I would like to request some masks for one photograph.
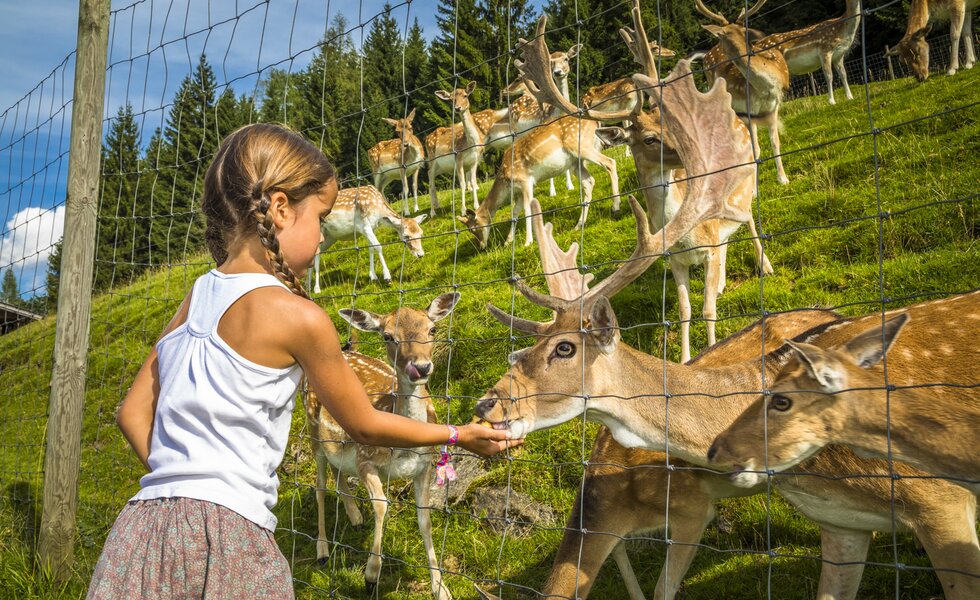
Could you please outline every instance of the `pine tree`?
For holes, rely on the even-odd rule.
[[[46,287],[47,309],[49,313],[54,313],[57,309],[60,274],[61,257],[63,244],[63,240],[59,240],[55,244],[51,253],[48,258],[48,266],[46,278]]]
[[[16,306],[20,306],[21,302],[17,281],[12,268],[8,268],[4,273],[2,283],[2,288],[0,288],[0,298],[4,302]]]
[[[141,259],[145,262],[145,257],[137,257],[134,252],[134,243],[138,235],[137,230],[146,227],[145,222],[137,222],[135,216],[138,202],[147,199],[147,194],[137,197],[140,182],[139,131],[131,105],[121,107],[112,121],[102,149],[102,174],[95,259],[94,290],[104,290],[116,283],[128,281],[132,274],[140,270],[139,263]]]
[[[406,89],[403,74],[403,57],[404,45],[399,32],[398,22],[390,15],[391,6],[386,3],[384,9],[373,21],[363,47],[363,106],[368,110],[364,115],[357,152],[360,159],[360,174],[370,175],[370,165],[367,159],[367,150],[379,141],[391,138],[391,127],[381,119],[386,118],[400,118],[407,113],[404,94]]]
[[[474,112],[488,107],[493,93],[486,87],[491,78],[489,64],[485,62],[482,50],[482,40],[489,38],[489,26],[480,19],[475,0],[439,0],[436,17],[440,33],[431,43],[429,81],[433,82],[433,92],[440,89],[449,91],[458,87],[463,87],[471,81],[477,81],[477,87],[470,99]],[[452,121],[451,108],[446,102],[435,102],[424,116],[427,121],[440,125],[446,125]]]
[[[434,97],[434,89],[427,80],[429,65],[428,46],[417,18],[416,18],[406,37],[404,54],[405,74],[405,88],[409,94],[409,100],[408,112],[416,108],[416,117],[414,121],[414,129],[417,134],[427,131],[436,126],[436,124],[427,122],[424,116],[426,112],[432,113],[431,105],[439,100]]]
[[[499,97],[500,90],[520,76],[512,63],[514,56],[511,52],[516,46],[519,38],[529,38],[533,29],[532,16],[527,0],[480,0],[478,7],[480,19],[486,24],[488,35],[482,39],[481,52],[488,64],[489,77],[484,86],[494,101]]]

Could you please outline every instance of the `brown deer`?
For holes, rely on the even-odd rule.
[[[439,204],[437,197],[435,182],[438,175],[444,173],[455,173],[461,190],[461,208],[466,209],[467,185],[472,192],[474,209],[478,206],[477,188],[478,184],[476,173],[478,165],[484,149],[484,135],[470,111],[469,97],[476,87],[476,81],[468,83],[467,88],[457,88],[452,93],[442,90],[435,91],[435,95],[440,99],[449,102],[461,121],[449,127],[438,127],[426,137],[425,144],[428,166],[430,201],[430,216],[434,216]]]
[[[374,178],[374,186],[383,194],[385,187],[393,181],[400,179],[402,186],[402,197],[404,201],[402,212],[404,216],[408,216],[408,177],[412,176],[412,191],[414,199],[414,212],[418,213],[418,173],[425,160],[423,145],[414,134],[412,123],[417,110],[414,108],[404,119],[382,119],[394,127],[396,136],[394,139],[382,141],[368,150],[368,156]]]
[[[718,43],[703,56],[706,76],[710,86],[719,77],[726,81],[731,95],[734,109],[749,125],[757,156],[761,155],[758,145],[757,124],[768,128],[779,182],[786,185],[789,181],[782,163],[779,135],[779,110],[784,96],[789,87],[789,71],[782,53],[773,46],[763,46],[759,40],[747,44],[747,19],[761,9],[766,0],[759,0],[747,11],[743,11],[733,24],[723,16],[708,9],[701,0],[695,0],[697,10],[719,24],[702,26],[718,39]]]
[[[317,464],[317,483],[316,492],[318,527],[317,558],[321,563],[329,554],[324,519],[324,506],[327,468],[331,471],[350,522],[354,525],[362,524],[362,517],[346,479],[355,473],[367,489],[374,510],[375,524],[372,547],[365,570],[365,584],[370,594],[378,582],[382,564],[382,541],[384,520],[389,502],[385,493],[385,483],[392,480],[412,480],[419,526],[429,566],[432,592],[435,598],[444,600],[452,597],[442,581],[442,574],[432,541],[429,492],[434,475],[435,451],[430,448],[396,449],[356,444],[321,405],[313,391],[304,392],[308,430]],[[433,369],[432,357],[436,323],[450,314],[461,296],[457,293],[446,293],[434,299],[425,311],[404,307],[382,315],[359,309],[340,310],[341,316],[359,330],[382,333],[388,357],[394,368],[374,358],[355,352],[345,352],[345,358],[363,384],[375,407],[425,422],[436,422],[435,413],[425,385]]]
[[[667,547],[667,558],[659,577],[653,599],[673,598],[696,553],[703,531],[714,515],[715,500],[757,493],[735,486],[726,475],[686,468],[687,464],[672,458],[669,464],[665,453],[625,448],[614,440],[605,427],[598,434],[549,577],[541,592],[544,597],[586,598],[606,558],[612,553],[631,598],[637,600],[644,598],[621,541],[628,536],[664,529],[669,514],[671,543]],[[703,370],[759,357],[760,348],[776,348],[787,337],[792,337],[814,326],[836,320],[835,312],[820,310],[802,310],[772,315],[707,350],[690,364]],[[550,223],[545,225],[539,213],[533,217],[543,271],[549,288],[571,300],[580,294],[582,281],[577,279],[576,243],[565,253],[555,243]]]
[[[835,104],[833,84],[833,69],[836,68],[848,100],[852,98],[843,61],[854,42],[860,24],[861,0],[846,0],[845,12],[841,17],[827,20],[796,30],[769,35],[759,40],[758,46],[765,48],[775,46],[782,54],[785,59],[790,75],[798,75],[807,74],[821,67],[827,84],[830,105]]]
[[[833,334],[821,337],[819,345],[789,342],[796,360],[790,361],[777,376],[769,396],[755,401],[713,444],[707,456],[718,465],[735,465],[737,482],[753,485],[765,476],[751,472],[766,468],[783,472],[830,444],[844,444],[875,457],[905,461],[930,473],[940,474],[976,493],[980,493],[980,460],[975,449],[980,448],[980,379],[974,367],[980,363],[980,350],[976,343],[980,318],[980,292],[968,293],[845,322]],[[955,313],[958,326],[942,326]]]
[[[409,253],[418,258],[424,255],[422,244],[423,232],[419,224],[426,218],[424,214],[414,218],[401,216],[388,205],[380,191],[372,186],[363,186],[355,188],[346,188],[339,191],[332,210],[321,224],[322,242],[319,249],[320,254],[325,251],[338,241],[354,240],[361,236],[369,245],[369,280],[376,281],[374,257],[377,253],[381,264],[383,281],[391,282],[391,275],[382,251],[382,244],[377,237],[375,228],[390,228],[396,231],[401,241],[406,244]],[[314,262],[314,293],[320,294],[320,257],[319,252]]]
[[[946,73],[953,76],[959,68],[959,46],[962,39],[965,54],[964,69],[972,68],[976,61],[972,29],[972,11],[980,4],[980,0],[911,0],[906,33],[897,45],[887,53],[891,56],[897,56],[910,69],[917,80],[923,82],[929,77],[929,47],[926,37],[929,32],[929,21],[950,19],[950,64]]]
[[[762,389],[766,389],[791,356],[786,345],[744,362],[723,366],[678,365],[640,352],[619,341],[617,321],[607,298],[629,283],[643,266],[630,261],[590,290],[591,275],[564,266],[564,277],[547,279],[551,296],[537,292],[518,279],[518,288],[529,300],[556,312],[553,321],[542,323],[513,317],[490,305],[491,314],[515,331],[533,335],[539,340],[533,347],[515,352],[509,357],[510,371],[477,403],[476,414],[497,428],[508,428],[516,438],[578,417],[587,408],[587,419],[601,421],[619,446],[663,452],[669,449],[671,465],[682,461],[696,467],[708,467],[707,451],[715,436],[729,426]],[[980,589],[980,555],[975,528],[976,498],[971,492],[942,480],[921,478],[922,473],[904,464],[861,459],[844,447],[832,446],[796,467],[791,476],[778,476],[773,481],[783,496],[821,527],[822,563],[818,598],[855,598],[873,530],[912,529],[927,551],[948,598],[972,598]],[[723,478],[710,478],[698,494],[669,503],[671,514],[681,517],[670,535],[680,544],[696,544],[711,515],[711,500],[720,497],[744,495]],[[637,220],[638,248],[631,257],[644,263],[660,233],[652,235],[640,207],[631,201]],[[662,575],[658,591],[669,597],[675,592],[691,558],[681,553]],[[641,506],[633,516],[619,500],[616,516],[626,527],[637,527],[649,510]],[[840,322],[834,320],[796,337],[799,342],[810,343],[834,332]],[[620,538],[618,528],[608,537],[588,527],[603,557]],[[564,566],[559,578],[568,586],[569,565]],[[546,272],[556,272],[555,260],[548,264],[541,255]],[[765,481],[743,493],[766,491]],[[894,471],[902,477],[893,487],[889,478]],[[650,502],[664,504],[670,498],[654,497]]]

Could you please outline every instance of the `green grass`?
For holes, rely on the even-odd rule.
[[[735,241],[729,252],[727,289],[718,304],[720,338],[752,322],[763,306],[769,311],[827,305],[852,315],[877,309],[884,297],[894,304],[910,304],[922,295],[971,289],[980,285],[977,195],[980,111],[973,103],[980,74],[976,69],[915,84],[909,79],[873,85],[855,99],[830,107],[823,96],[785,104],[782,141],[790,186],[778,186],[772,163],[762,165],[758,209],[775,275],[758,280],[749,240]],[[53,583],[32,561],[40,513],[44,436],[55,322],[52,317],[0,337],[0,598],[81,597],[109,527],[126,500],[137,490],[141,469],[115,427],[112,414],[151,345],[197,276],[210,267],[197,255],[187,265],[158,270],[94,299],[83,436],[75,575],[62,587]],[[452,399],[436,405],[442,419],[468,421],[475,400],[506,371],[506,353],[514,349],[504,330],[483,308],[487,300],[531,318],[546,314],[515,295],[506,278],[541,272],[535,247],[503,246],[508,223],[496,225],[489,250],[478,253],[467,232],[458,232],[445,212],[426,224],[425,258],[413,259],[396,242],[385,249],[396,282],[388,286],[367,282],[367,252],[343,248],[323,256],[324,292],[318,302],[332,315],[355,302],[349,294],[357,286],[356,306],[384,312],[401,303],[420,307],[456,283],[463,297],[451,321],[439,329],[456,342],[442,345],[431,389]],[[505,484],[551,506],[559,517],[557,526],[536,528],[528,537],[499,536],[472,516],[470,498],[434,518],[434,535],[452,592],[459,598],[473,598],[470,578],[500,579],[539,589],[548,573],[596,428],[576,422],[532,435],[519,459],[495,462],[479,485]],[[709,527],[680,596],[687,598],[781,598],[813,598],[819,570],[818,529],[775,495],[726,501],[718,508],[731,528]],[[325,569],[315,564],[314,470],[302,427],[304,416],[296,411],[292,442],[281,470],[278,543],[293,565],[299,598],[364,596],[362,572],[372,528],[353,529],[331,495],[326,520],[338,544]],[[409,489],[394,483],[384,548],[387,556],[378,596],[398,600],[429,597],[428,576]],[[676,292],[661,262],[612,300],[627,342],[652,353],[663,347],[663,327],[642,325],[676,319]],[[573,232],[578,206],[551,214],[560,244],[580,241],[582,260],[604,277],[631,251],[634,241],[632,218],[611,219],[609,199],[593,206],[585,233]],[[651,594],[664,557],[664,544],[649,540],[630,543],[631,557],[644,590]],[[899,574],[900,598],[942,595],[934,574],[910,569]],[[895,598],[894,568],[868,566],[859,597]],[[598,577],[593,598],[619,598],[626,594],[611,562]],[[909,535],[900,534],[899,561],[927,568],[928,560],[915,553]],[[874,540],[869,561],[894,562],[890,533]],[[623,191],[636,187],[634,164],[615,148]],[[577,203],[577,191],[548,198],[542,184],[537,192],[545,210]],[[668,358],[679,359],[677,327],[667,330]],[[706,345],[703,324],[691,327],[694,352]],[[597,175],[596,199],[611,192],[604,172]],[[365,333],[361,350],[380,356],[381,348]],[[700,313],[700,282],[694,277],[693,313]],[[767,522],[776,559],[768,557]],[[870,136],[869,112],[881,134]],[[877,220],[878,204],[889,216]]]

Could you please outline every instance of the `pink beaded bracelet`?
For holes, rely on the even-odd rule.
[[[459,434],[458,427],[451,425],[447,425],[450,431],[450,436],[447,442],[447,445],[456,445],[458,441]]]

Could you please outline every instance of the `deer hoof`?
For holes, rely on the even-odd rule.
[[[377,586],[377,582],[372,582],[365,578],[365,590],[368,596],[373,596],[375,591]]]
[[[327,564],[328,556],[324,555],[326,556],[318,557],[317,560],[317,564],[321,567],[325,567]]]

